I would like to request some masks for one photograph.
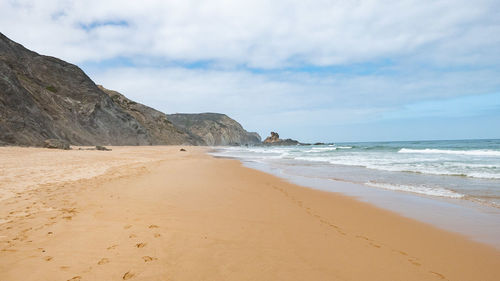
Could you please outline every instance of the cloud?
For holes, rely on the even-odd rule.
[[[225,1],[221,0],[201,1],[132,1],[125,4],[121,1],[49,1],[4,1],[0,7],[3,12],[0,22],[4,32],[42,52],[60,56],[75,63],[112,58],[116,56],[151,55],[173,60],[194,61],[215,61],[220,63],[258,68],[281,68],[300,65],[311,65],[324,66],[374,61],[384,58],[393,57],[426,59],[428,63],[469,62],[489,64],[493,56],[498,61],[498,36],[490,36],[500,33],[499,9],[496,0],[467,1],[463,0],[421,1],[406,0],[398,1],[259,1]]]

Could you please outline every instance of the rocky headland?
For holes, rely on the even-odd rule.
[[[260,136],[246,131],[235,121],[224,115],[191,114],[187,117],[183,115],[174,115],[167,118],[166,114],[144,105],[135,102],[116,92],[97,85],[77,66],[53,57],[41,55],[29,50],[0,33],[0,145],[45,146],[46,140],[66,142],[75,145],[173,145],[177,144],[202,145],[252,144],[260,141]],[[193,121],[183,122],[184,119]]]
[[[282,146],[297,145],[301,144],[297,141],[292,139],[280,139],[279,134],[275,132],[271,132],[269,137],[266,138],[262,143],[263,145],[274,146]]]
[[[259,134],[252,132],[248,132],[237,122],[224,114],[214,113],[201,113],[199,114],[171,114],[167,115],[167,119],[175,125],[191,134],[193,138],[200,139],[204,143],[211,146],[226,145],[259,145],[261,141]]]

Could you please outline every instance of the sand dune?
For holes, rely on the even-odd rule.
[[[0,148],[0,189],[5,193],[0,205],[0,280],[497,280],[500,275],[500,252],[487,246],[472,242],[464,238],[336,194],[313,190],[290,184],[270,175],[243,167],[235,160],[216,159],[206,154],[204,148],[188,147],[186,152],[180,152],[178,147],[114,147],[112,152],[90,151],[59,151],[31,148]]]

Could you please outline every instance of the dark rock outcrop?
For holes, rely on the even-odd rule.
[[[97,145],[95,148],[96,150],[101,151],[111,151],[113,150],[106,147]]]
[[[44,141],[44,146],[45,148],[58,149],[70,150],[70,146],[69,142],[63,140],[55,139],[48,139]]]
[[[262,143],[264,145],[287,146],[285,145],[298,145],[299,143],[298,141],[291,139],[281,139],[279,138],[279,134],[275,132],[271,132],[271,135],[265,139]]]
[[[212,113],[202,113],[198,114],[170,114],[166,117],[176,126],[185,130],[195,138],[199,138],[207,145],[215,146],[220,145],[256,145],[260,144],[261,139],[258,133],[248,132],[237,122],[224,114]]]

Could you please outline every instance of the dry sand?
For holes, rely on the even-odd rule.
[[[469,241],[465,238],[337,194],[313,190],[291,184],[273,176],[241,166],[238,161],[214,158],[206,154],[205,148],[187,147],[188,152],[180,152],[178,147],[113,147],[113,151],[60,151],[30,148],[0,148],[0,188],[4,196],[0,204],[0,280],[300,280],[500,280],[500,252],[488,246]]]

